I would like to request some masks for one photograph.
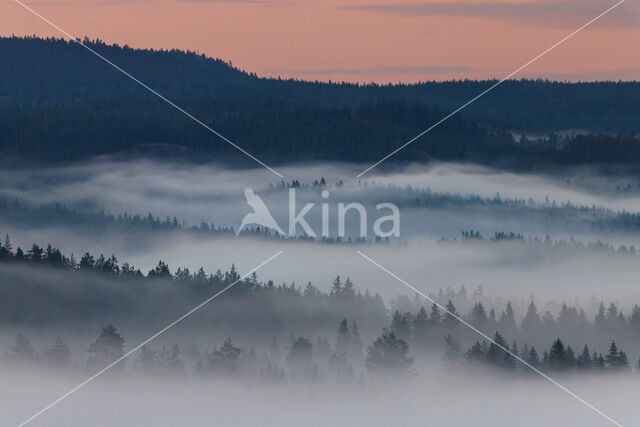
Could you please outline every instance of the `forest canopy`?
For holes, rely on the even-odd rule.
[[[491,85],[496,81],[453,81],[389,85],[312,82],[266,78],[234,68],[229,62],[186,51],[138,49],[84,40],[91,47],[250,152],[272,163],[317,160],[334,160],[360,162],[376,161]],[[242,155],[76,44],[59,39],[0,37],[0,150],[5,163],[14,164],[27,160],[42,163],[75,161],[98,155],[123,153],[127,156],[164,156],[203,160],[220,160],[246,164]],[[399,153],[396,161],[431,160],[468,161],[515,168],[527,168],[612,162],[635,165],[640,157],[640,143],[637,139],[640,89],[638,82],[602,82],[568,83],[534,80],[511,80],[432,131],[428,136]],[[543,140],[513,138],[511,131],[551,135]],[[586,131],[586,135],[559,136],[551,132],[571,129]]]

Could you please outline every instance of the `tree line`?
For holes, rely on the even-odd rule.
[[[250,346],[239,346],[229,337],[219,346],[203,352],[194,344],[185,355],[178,344],[158,347],[147,344],[127,357],[126,340],[113,324],[104,325],[95,339],[85,350],[84,362],[74,359],[69,343],[58,335],[41,354],[37,353],[28,337],[20,332],[5,350],[0,366],[29,365],[38,364],[56,369],[85,369],[93,373],[115,363],[112,369],[117,372],[127,371],[178,378],[190,377],[201,378],[209,376],[273,382],[294,381],[333,381],[343,383],[379,378],[409,378],[419,375],[415,362],[421,355],[412,351],[409,343],[387,327],[366,348],[362,344],[356,323],[348,324],[347,319],[342,319],[332,343],[322,335],[314,343],[309,335],[290,335],[282,348],[275,335],[269,348],[257,348]],[[450,334],[444,337],[443,363],[448,369],[459,368],[465,365],[475,369],[495,368],[506,373],[534,374],[531,368],[551,373],[631,372],[632,368],[626,354],[613,340],[604,354],[592,351],[585,345],[579,354],[557,337],[541,356],[534,346],[524,345],[520,351],[515,341],[510,346],[497,331],[491,342],[478,340],[463,353],[460,343]],[[634,367],[640,371],[640,358]]]
[[[261,78],[234,68],[231,64],[186,51],[144,50],[84,40],[90,46],[255,155],[271,163],[312,160],[375,161],[496,82],[474,81],[427,82],[414,85],[355,85]],[[5,162],[17,164],[23,161],[45,163],[75,161],[98,155],[125,153],[129,156],[167,156],[197,160],[228,160],[238,164],[250,164],[230,146],[211,139],[211,135],[150,95],[146,91],[87,54],[76,44],[60,39],[0,37],[0,148]],[[399,152],[394,160],[430,160],[467,161],[523,169],[608,162],[635,166],[640,158],[640,145],[636,136],[640,85],[636,82],[561,83],[538,80],[513,80],[501,84],[499,103],[489,97],[439,126],[424,139]],[[575,128],[602,132],[596,135],[569,137],[554,135],[545,143],[517,143],[507,130],[549,131]],[[46,67],[49,73],[36,73]]]
[[[630,370],[629,360],[625,352],[617,347],[615,339],[611,341],[608,351],[604,355],[595,351],[591,352],[586,344],[578,355],[570,345],[566,345],[559,337],[555,339],[548,350],[544,350],[541,356],[536,348],[525,343],[520,351],[515,340],[510,346],[500,333],[496,332],[491,342],[484,340],[476,342],[462,353],[460,344],[450,335],[445,336],[445,347],[444,358],[446,362],[455,363],[464,360],[471,365],[478,366],[487,365],[513,371],[531,372],[530,368],[546,371],[577,372],[609,371],[614,372]],[[640,358],[635,366],[640,370]]]
[[[345,238],[335,237],[323,237],[313,238],[305,234],[293,237],[283,236],[268,228],[257,226],[246,226],[240,235],[236,236],[235,226],[224,226],[211,221],[202,221],[198,224],[189,225],[175,217],[168,216],[161,218],[150,213],[145,215],[126,213],[116,214],[108,213],[103,210],[94,212],[75,209],[58,203],[46,204],[33,206],[18,199],[6,199],[0,198],[0,214],[5,222],[14,225],[28,225],[37,224],[41,226],[58,226],[62,225],[74,228],[81,228],[86,233],[102,234],[116,230],[132,233],[143,232],[167,232],[178,231],[216,237],[264,239],[315,242],[329,244],[344,244],[389,243],[389,238],[370,239],[358,236]]]
[[[496,360],[509,359],[505,366],[512,366],[511,356],[502,349],[508,349],[533,365],[552,370],[561,365],[570,370],[587,366],[604,368],[630,365],[626,352],[617,347],[621,342],[632,351],[640,351],[637,344],[640,333],[640,307],[636,304],[627,315],[614,303],[606,305],[601,300],[592,318],[581,308],[562,303],[556,316],[547,310],[540,314],[537,304],[531,299],[523,315],[518,315],[511,301],[507,301],[501,312],[488,307],[488,301],[479,289],[468,299],[466,289],[441,291],[432,297],[446,305],[446,311],[434,304],[428,305],[416,295],[414,300],[402,296],[391,302],[391,313],[380,296],[360,292],[349,278],[336,277],[326,293],[310,283],[303,287],[283,284],[278,286],[271,281],[260,282],[255,274],[240,280],[240,275],[233,266],[226,272],[207,273],[201,268],[194,272],[182,267],[172,272],[167,264],[161,261],[145,274],[125,261],[122,265],[115,256],[95,256],[87,252],[78,260],[49,245],[45,249],[35,244],[28,250],[15,249],[7,235],[0,245],[0,262],[5,265],[21,265],[33,270],[45,267],[75,274],[82,273],[126,282],[127,293],[136,292],[128,282],[150,285],[145,289],[152,290],[161,282],[175,283],[172,289],[175,295],[191,294],[196,302],[236,282],[237,286],[228,290],[234,304],[242,304],[266,330],[281,338],[286,329],[296,327],[296,332],[291,334],[281,358],[269,358],[271,375],[276,366],[288,366],[296,371],[298,376],[313,376],[326,370],[323,364],[314,367],[320,360],[336,369],[356,374],[358,365],[381,373],[391,357],[404,367],[401,371],[410,374],[413,369],[411,361],[440,353],[445,342],[445,359],[453,361],[486,362],[493,365]],[[172,366],[181,365],[177,361],[182,353],[179,347],[168,347],[163,349],[145,349],[147,366],[154,359],[159,371],[173,359]],[[297,323],[286,322],[278,308],[263,310],[276,302],[302,308],[308,318],[299,318]],[[208,369],[209,359],[237,353],[230,341],[220,353],[190,357],[193,365]],[[9,352],[24,355],[28,359],[35,355],[25,337],[19,335]],[[232,305],[225,312],[218,304],[219,315],[246,325],[253,324]],[[66,358],[68,344],[57,337],[47,353],[54,359]],[[322,333],[321,324],[333,324],[338,316],[346,318],[340,321],[333,345]],[[503,347],[477,339],[477,334],[464,326],[456,317],[460,318],[494,338]],[[114,335],[114,327],[109,326],[105,332],[118,347],[124,348],[124,341]],[[378,336],[365,349],[361,332],[363,326],[369,338],[373,332]],[[606,345],[610,347],[608,352],[594,354],[590,349],[601,348]],[[309,353],[315,354],[319,359],[309,363]],[[100,341],[92,347],[98,351],[104,343]],[[569,344],[556,337],[570,337]],[[289,349],[296,347],[296,352],[289,358]],[[550,350],[540,351],[553,340]],[[246,342],[252,340],[246,336],[239,340]],[[315,332],[305,334],[304,329]],[[456,306],[465,308],[462,313]],[[122,354],[109,350],[110,354]]]
[[[330,305],[338,302],[346,304],[341,309],[376,313],[374,317],[381,319],[385,317],[388,309],[380,295],[358,290],[349,278],[336,277],[326,293],[310,282],[303,286],[298,286],[294,283],[277,285],[272,281],[260,282],[255,273],[241,280],[239,274],[233,264],[228,271],[207,272],[201,267],[193,271],[185,267],[179,267],[173,272],[168,264],[162,261],[145,273],[128,262],[121,263],[117,256],[94,255],[88,252],[77,259],[73,254],[67,256],[59,249],[49,244],[44,248],[35,243],[26,251],[19,247],[15,249],[8,234],[4,239],[0,244],[0,263],[7,265],[22,265],[31,268],[45,267],[75,273],[83,273],[125,282],[133,281],[151,286],[157,281],[166,281],[177,284],[174,289],[177,294],[184,293],[198,297],[217,292],[236,282],[239,284],[227,292],[233,296],[265,297],[270,293],[276,298],[305,299],[311,306]],[[430,295],[434,300],[442,302],[450,313],[458,314],[458,306],[467,311],[462,317],[471,324],[492,333],[498,330],[510,339],[519,336],[533,337],[551,334],[563,336],[570,333],[579,339],[587,341],[590,337],[614,334],[625,340],[636,340],[640,335],[640,306],[636,303],[628,314],[623,313],[614,301],[607,305],[602,301],[593,300],[589,311],[593,313],[591,318],[583,308],[558,301],[553,307],[547,306],[541,313],[533,298],[529,301],[492,301],[484,296],[481,286],[470,295],[463,285],[457,292],[449,288]],[[418,346],[441,341],[443,337],[456,328],[457,321],[434,305],[426,304],[417,294],[413,300],[403,295],[391,300],[391,328],[396,335],[411,342],[422,342]],[[518,316],[513,303],[523,312]],[[502,312],[495,309],[498,304],[502,305]]]

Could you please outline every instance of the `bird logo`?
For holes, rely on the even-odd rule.
[[[259,196],[255,194],[252,188],[248,187],[244,189],[244,193],[247,203],[254,211],[245,215],[236,234],[237,237],[244,227],[250,224],[255,224],[272,229],[284,236],[284,233],[275,220],[264,202]]]

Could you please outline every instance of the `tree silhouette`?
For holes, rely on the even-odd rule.
[[[337,333],[334,349],[335,347],[336,352],[340,353],[346,356],[351,348],[351,334],[349,330],[348,325],[346,318],[344,318],[339,325],[338,334]]]
[[[24,334],[20,333],[15,336],[14,341],[12,345],[8,347],[7,356],[8,359],[13,361],[20,362],[32,362],[36,360],[36,356],[35,351],[29,339],[24,335]]]
[[[554,370],[563,370],[569,368],[566,349],[562,341],[558,337],[554,342],[549,352],[548,361],[549,365],[549,369]]]
[[[300,379],[303,378],[309,378],[314,377],[317,373],[317,369],[313,363],[312,354],[312,344],[305,336],[299,336],[294,340],[287,356],[287,362],[290,368],[292,377]]]
[[[367,352],[366,365],[369,371],[376,374],[395,375],[407,375],[411,373],[411,368],[413,364],[413,359],[408,356],[409,348],[408,344],[403,340],[399,338],[392,332],[385,332],[375,340],[371,346],[369,346]]]
[[[241,349],[233,345],[231,338],[227,338],[222,346],[213,352],[209,361],[209,365],[212,371],[217,374],[228,375],[236,374],[238,370],[238,361],[241,353]]]
[[[45,351],[44,355],[46,360],[51,366],[58,367],[68,366],[70,364],[71,360],[70,356],[71,354],[69,346],[67,342],[63,340],[58,336],[52,344],[50,348]]]
[[[114,325],[110,323],[102,327],[101,331],[97,339],[92,343],[87,351],[90,353],[87,363],[90,369],[101,369],[111,364],[124,356],[124,346],[125,340],[117,331]],[[124,369],[124,359],[113,368]]]

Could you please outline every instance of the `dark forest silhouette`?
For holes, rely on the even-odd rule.
[[[457,292],[448,291],[433,297],[446,301],[447,313],[417,297],[412,301],[405,297],[392,302],[393,311],[389,312],[379,295],[361,294],[349,278],[336,277],[329,292],[322,292],[310,283],[304,288],[260,282],[254,274],[240,282],[230,293],[238,303],[259,292],[262,305],[267,295],[274,292],[278,299],[293,298],[295,304],[307,304],[308,310],[318,308],[324,300],[339,310],[325,313],[326,319],[319,319],[321,311],[316,314],[315,322],[333,325],[335,337],[291,332],[286,342],[279,342],[287,334],[286,325],[273,335],[270,345],[236,345],[231,337],[211,352],[201,352],[195,341],[187,355],[177,344],[157,348],[151,343],[118,365],[118,369],[132,369],[147,373],[183,376],[192,373],[199,375],[218,375],[275,381],[328,379],[344,381],[387,375],[410,377],[419,374],[418,365],[436,356],[442,357],[447,366],[492,367],[512,372],[531,371],[506,350],[510,351],[537,369],[561,372],[619,372],[631,369],[633,364],[618,342],[634,343],[640,335],[640,306],[635,305],[629,315],[623,314],[613,302],[607,308],[602,301],[595,316],[590,320],[583,309],[564,304],[556,317],[547,311],[541,315],[532,300],[520,322],[510,301],[499,315],[480,301],[475,302],[467,313],[460,314],[453,302],[469,304],[464,287]],[[117,258],[85,254],[78,260],[49,245],[43,248],[35,244],[27,251],[13,247],[8,235],[0,245],[0,265],[18,265],[31,269],[53,268],[132,282],[129,286],[144,282],[157,286],[164,282],[172,282],[179,292],[194,292],[201,297],[212,294],[239,280],[240,276],[234,267],[224,273],[207,274],[201,269],[193,273],[183,267],[172,273],[167,264],[161,261],[146,274],[127,263],[120,264]],[[5,351],[5,363],[38,363],[59,368],[85,366],[90,371],[96,371],[124,356],[126,350],[125,339],[112,323],[103,326],[97,338],[86,346],[86,360],[82,363],[62,334],[57,334],[48,347],[39,353],[25,334],[19,333]],[[360,334],[361,327],[369,325],[348,318],[349,312],[373,311],[383,327],[367,345]],[[458,316],[493,337],[493,342],[478,339],[477,334],[464,326],[454,316]],[[609,343],[606,349],[583,342]],[[578,348],[565,343],[561,337],[568,337]],[[345,317],[337,321],[338,312],[345,313]]]
[[[184,51],[140,50],[86,40],[87,44],[174,101],[253,154],[273,164],[305,160],[376,161],[494,83],[490,81],[427,82],[413,85],[358,85],[261,78],[239,70],[223,61]],[[99,61],[76,44],[65,40],[9,37],[0,39],[0,147],[5,163],[16,164],[25,160],[42,163],[68,162],[105,154],[124,153],[127,158],[140,155],[207,160],[228,160],[240,164],[250,164],[229,145],[218,140],[132,82]],[[429,136],[399,152],[393,160],[437,160],[478,162],[499,167],[526,168],[607,163],[636,166],[640,157],[637,119],[640,84],[634,82],[563,83],[535,80],[506,81],[498,91],[437,127]],[[568,137],[552,134],[546,140],[515,140],[508,131],[547,132],[565,129],[585,129],[598,134]]]

